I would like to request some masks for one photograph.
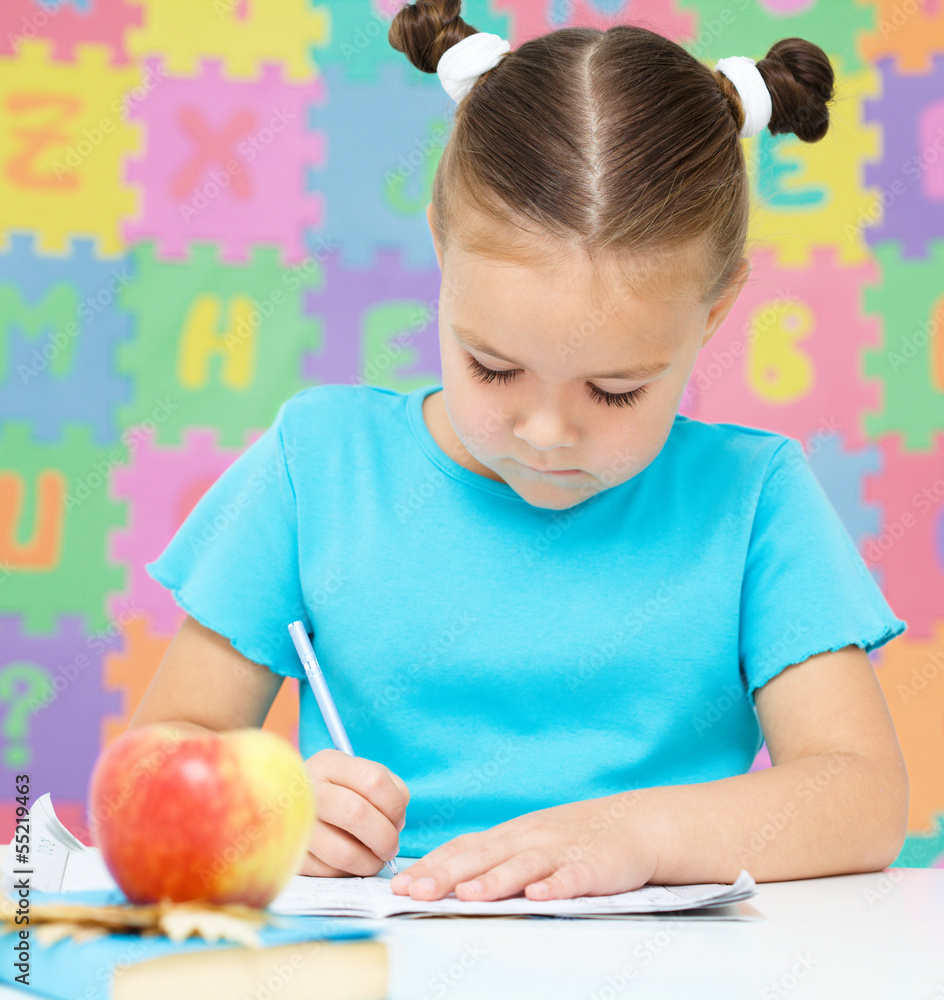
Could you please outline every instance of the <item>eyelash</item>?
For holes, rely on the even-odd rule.
[[[640,400],[646,393],[648,386],[643,386],[625,393],[617,394],[607,393],[588,382],[592,396],[597,402],[604,403],[609,406],[631,406]],[[475,378],[484,383],[490,383],[496,380],[501,383],[512,381],[521,371],[516,369],[505,371],[501,371],[488,368],[479,363],[472,355],[467,355],[470,370]]]

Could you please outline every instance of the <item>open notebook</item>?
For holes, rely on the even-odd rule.
[[[438,901],[420,901],[391,892],[389,872],[384,868],[384,874],[370,877],[322,878],[295,875],[268,907],[271,912],[292,915],[382,917],[449,914],[462,915],[532,915],[586,917],[669,912],[718,907],[754,896],[757,891],[752,877],[743,869],[733,885],[707,884],[676,886],[647,885],[633,891],[603,896],[587,896],[564,900],[532,901],[521,895],[501,900],[477,902],[458,900],[453,893]],[[96,848],[82,844],[59,822],[48,792],[35,801],[29,811],[34,848],[32,887],[43,892],[63,892],[117,887]],[[0,890],[10,895],[13,884],[12,864],[4,864]],[[413,859],[397,859],[401,868]]]

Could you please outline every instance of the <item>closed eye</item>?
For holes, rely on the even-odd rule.
[[[647,392],[648,386],[643,386],[627,392],[618,394],[608,393],[600,389],[591,383],[587,383],[591,395],[598,403],[604,403],[609,406],[623,406],[632,405],[639,401]],[[466,355],[472,375],[481,382],[488,383],[495,381],[502,383],[513,381],[520,373],[520,369],[504,370],[496,370],[485,367],[470,354]]]

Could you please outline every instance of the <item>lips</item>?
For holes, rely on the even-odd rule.
[[[576,469],[561,470],[543,469],[539,469],[529,466],[525,466],[533,471],[543,474],[556,474],[560,475],[565,474],[573,474],[578,473],[582,470]]]

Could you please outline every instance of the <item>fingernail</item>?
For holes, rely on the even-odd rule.
[[[397,826],[396,829],[399,833],[404,829],[406,821],[405,816]]]
[[[426,890],[433,890],[435,887],[435,882],[433,878],[430,877],[426,877],[421,879],[416,883],[417,887]]]
[[[470,891],[476,893],[482,891],[481,883],[477,880],[467,882],[459,883]]]
[[[412,877],[408,874],[404,872],[397,875],[394,880],[398,882],[398,887],[406,887],[412,882]]]

